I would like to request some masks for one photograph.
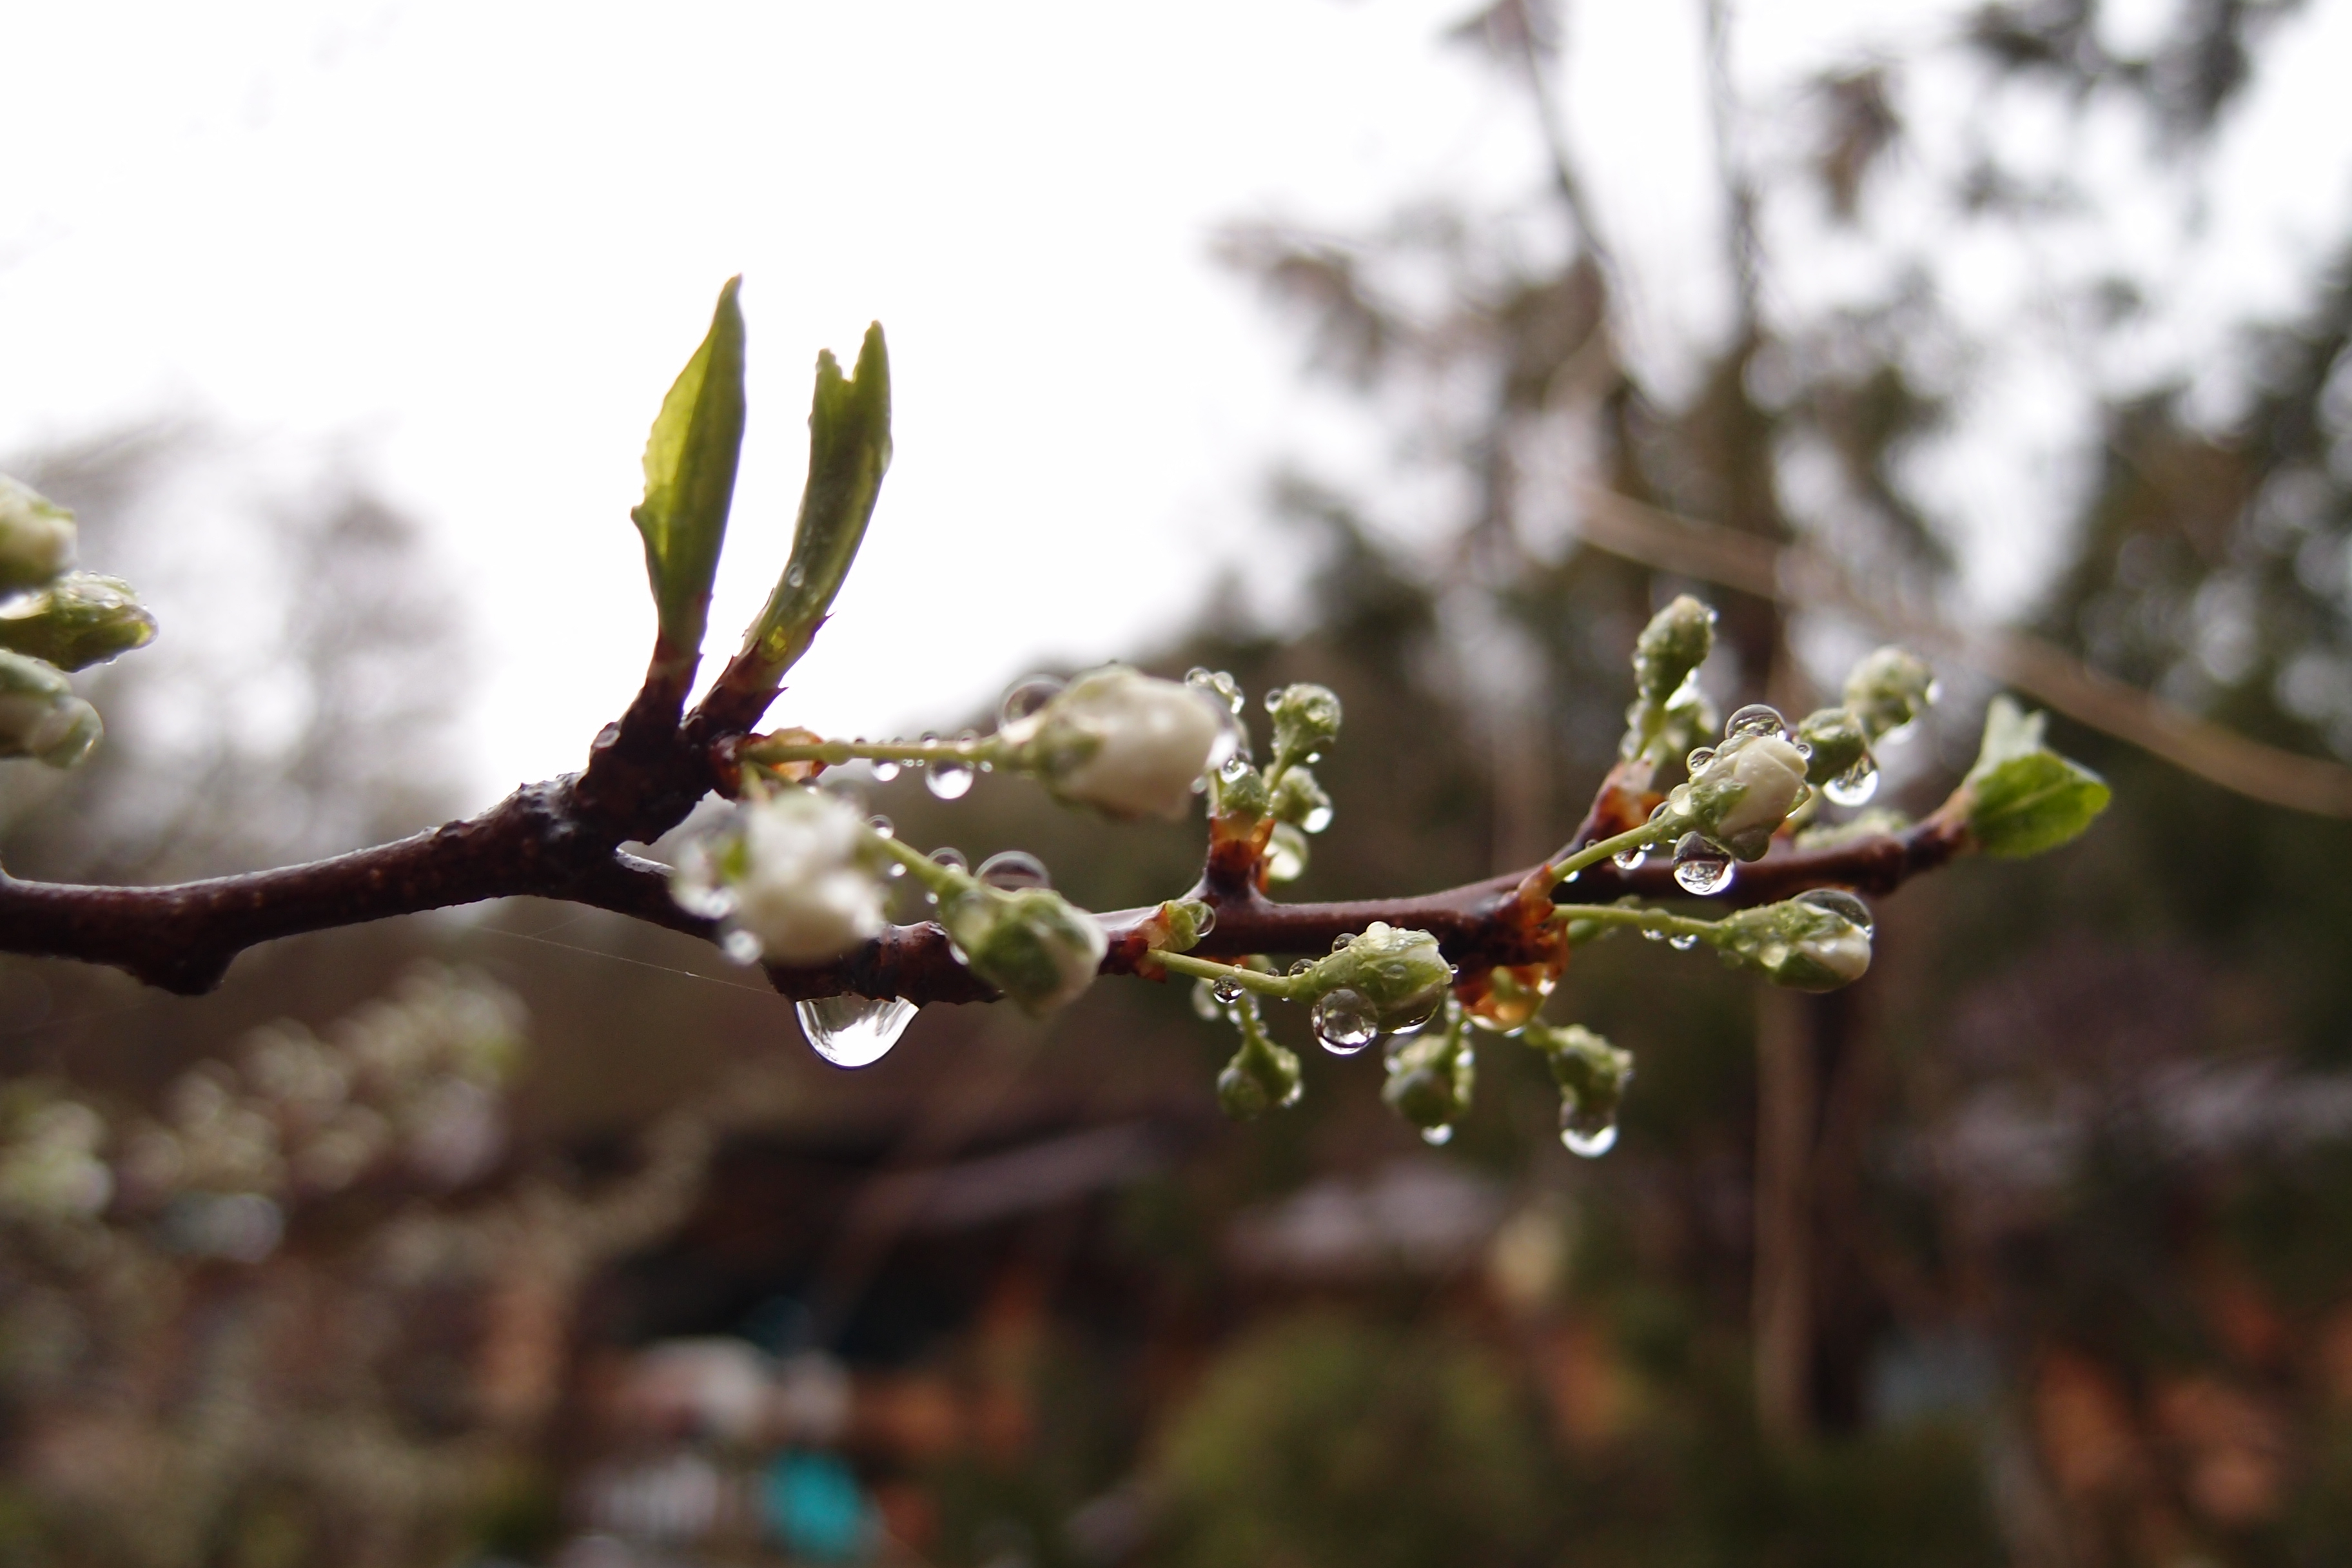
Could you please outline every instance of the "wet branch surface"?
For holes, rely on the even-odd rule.
[[[192,995],[215,988],[239,952],[278,938],[500,898],[529,895],[601,909],[715,942],[718,923],[686,912],[670,899],[667,868],[620,848],[660,837],[711,790],[734,794],[733,750],[775,697],[730,668],[695,712],[682,710],[694,668],[658,649],[646,684],[623,718],[599,734],[583,772],[522,787],[486,812],[390,844],[293,867],[168,886],[129,888],[30,882],[0,876],[0,952],[108,963],[163,990]],[[1682,897],[1661,855],[1630,873],[1603,862],[1544,898],[1529,870],[1420,896],[1338,903],[1281,903],[1260,889],[1264,838],[1213,820],[1207,865],[1192,895],[1216,909],[1215,927],[1190,952],[1229,962],[1251,954],[1318,953],[1374,921],[1430,931],[1465,973],[1541,957],[1551,904],[1604,903],[1630,894],[1650,899]],[[1743,907],[1830,885],[1881,896],[1968,849],[1960,816],[1948,808],[1906,830],[1808,851],[1780,843],[1709,904]],[[932,1004],[994,1000],[994,992],[956,960],[940,926],[898,926],[829,964],[765,967],[774,989],[793,999],[851,994]],[[1150,909],[1101,916],[1111,939],[1103,973],[1150,973]],[[1589,843],[1615,814],[1627,782],[1612,772],[1577,839]]]

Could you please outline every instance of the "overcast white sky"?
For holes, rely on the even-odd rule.
[[[819,346],[851,351],[869,318],[890,333],[898,452],[861,566],[777,719],[866,732],[967,710],[1031,663],[1133,651],[1197,611],[1218,567],[1251,550],[1265,465],[1297,442],[1327,438],[1305,414],[1293,342],[1208,252],[1218,224],[1277,215],[1345,226],[1423,194],[1509,201],[1541,177],[1524,102],[1436,36],[1470,7],[1456,0],[1193,0],[1192,4],[495,5],[373,0],[83,4],[0,10],[0,452],[146,416],[198,412],[278,460],[318,446],[349,451],[388,493],[427,521],[480,620],[483,789],[572,766],[639,675],[652,622],[630,508],[646,426],[730,273],[745,273],[754,405],[715,627],[740,627],[782,560],[801,474],[809,370]],[[1639,289],[1631,325],[1637,348],[1664,380],[1724,322],[1717,207],[1702,99],[1696,4],[1576,5],[1568,97],[1573,131]],[[1768,93],[1822,60],[1871,47],[1899,54],[1957,7],[1889,0],[1779,0],[1745,8],[1741,69]],[[2344,6],[2326,6],[2297,109],[2334,118]],[[2304,277],[2305,241],[2248,218],[2256,252],[2228,278]],[[2334,181],[2313,230],[2341,217],[2343,163],[2298,174]]]

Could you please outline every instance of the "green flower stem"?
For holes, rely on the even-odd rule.
[[[1552,918],[1568,926],[1589,925],[1599,929],[1589,934],[1596,935],[1609,927],[1631,927],[1665,934],[1694,936],[1713,945],[1721,940],[1717,922],[1689,918],[1659,909],[1622,905],[1591,905],[1559,909]]]
[[[828,741],[800,742],[773,740],[744,746],[739,753],[742,761],[772,766],[793,763],[816,762],[834,766],[858,760],[921,764],[942,762],[975,764],[1000,761],[1001,737],[992,734],[967,740],[928,742]]]
[[[904,867],[932,893],[943,900],[953,894],[967,890],[975,881],[968,872],[940,861],[891,836],[870,830],[875,840],[886,854]]]
[[[1291,977],[1158,950],[1151,956],[1171,972],[1213,982],[1231,981],[1244,989],[1279,1000],[1291,1001],[1298,1000],[1298,986]]]
[[[1657,817],[1622,834],[1591,844],[1550,864],[1548,872],[1555,884],[1580,871],[1629,849],[1654,846],[1675,838],[1688,828],[1687,821],[1670,815]]]

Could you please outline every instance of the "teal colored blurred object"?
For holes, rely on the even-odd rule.
[[[853,1562],[866,1555],[868,1508],[854,1473],[841,1458],[830,1454],[800,1451],[780,1454],[768,1468],[762,1486],[762,1505],[768,1534],[788,1552],[813,1562]]]

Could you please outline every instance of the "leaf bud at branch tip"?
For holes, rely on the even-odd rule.
[[[1990,704],[1979,756],[1963,784],[1970,836],[1979,851],[1999,858],[2023,858],[2058,847],[2079,836],[2111,800],[2111,788],[2094,773],[2049,749],[2043,742],[2045,714],[2025,712],[2003,694]]]
[[[1230,727],[1230,716],[1202,690],[1115,665],[1080,674],[1034,713],[1002,731],[1003,761],[1036,775],[1057,798],[1121,817],[1181,818],[1191,807],[1194,784],[1206,772]]]
[[[15,479],[0,474],[0,593],[45,584],[72,566],[75,558],[76,529],[72,513]]]
[[[47,662],[13,652],[0,651],[0,757],[32,758],[60,770],[74,767],[89,754],[102,735],[102,724],[94,708],[73,693],[64,673]]]

